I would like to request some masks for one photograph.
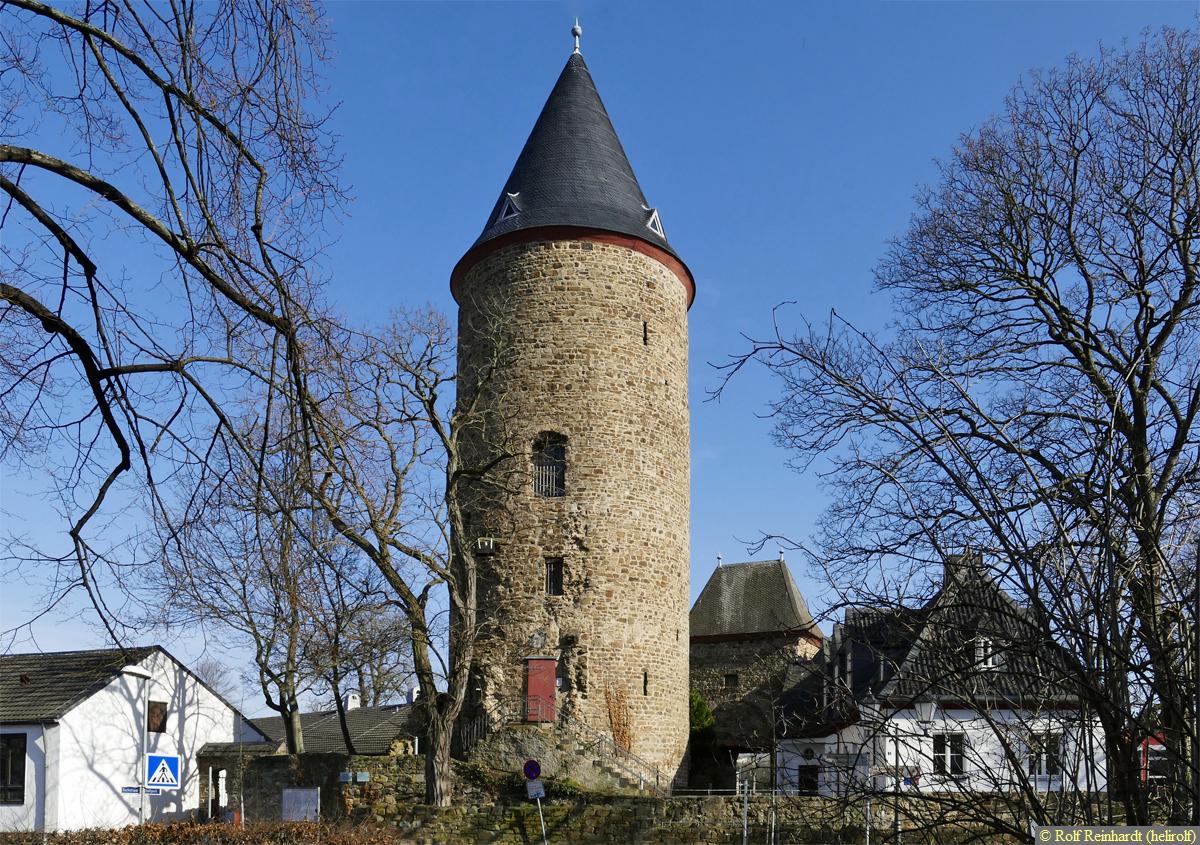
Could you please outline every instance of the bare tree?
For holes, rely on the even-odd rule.
[[[362,706],[379,706],[401,697],[412,678],[408,619],[394,605],[377,569],[354,549],[347,549],[340,556],[314,572],[318,593],[312,599],[313,607],[304,644],[304,659],[310,673],[318,681],[318,697],[329,696],[338,714],[344,741],[350,753],[355,753],[354,741],[346,717],[346,696],[353,691]]]
[[[380,571],[395,603],[406,617],[426,736],[426,802],[446,806],[452,798],[450,748],[454,725],[466,701],[475,638],[480,628],[476,610],[477,567],[466,518],[476,497],[488,494],[504,482],[504,468],[511,463],[503,416],[482,411],[480,390],[464,391],[455,376],[455,340],[444,320],[433,312],[397,316],[390,328],[374,337],[337,330],[326,341],[328,368],[320,386],[311,385],[315,431],[311,445],[313,497],[339,533]],[[489,382],[486,364],[471,375],[475,385]]]
[[[101,589],[125,578],[124,544],[112,534],[112,515],[182,467],[201,467],[220,451],[256,452],[228,426],[231,400],[249,385],[260,395],[303,394],[300,346],[315,288],[310,272],[323,213],[340,199],[322,113],[314,112],[315,76],[327,38],[318,9],[305,2],[153,3],[119,0],[80,3],[75,13],[35,0],[3,0],[4,37],[0,39],[0,190],[6,200],[0,208],[0,416],[3,457],[27,463],[59,502],[69,541],[66,551],[8,546],[16,556],[60,567],[50,604],[72,589],[86,590],[114,641],[125,629]]]
[[[179,484],[183,505],[160,497],[167,505],[157,511],[159,565],[148,570],[146,577],[151,599],[146,624],[171,624],[219,631],[251,650],[258,683],[267,706],[281,715],[289,754],[304,752],[300,712],[300,699],[315,678],[306,662],[305,647],[313,621],[321,612],[319,572],[337,566],[338,546],[323,520],[317,525],[296,474],[298,455],[289,437],[281,443],[251,460],[239,460],[236,452],[209,459],[202,471],[209,483],[184,477]]]
[[[813,552],[854,603],[928,584],[929,567],[968,544],[996,563],[995,579],[1028,606],[1045,633],[1071,655],[1072,680],[1103,729],[1109,793],[1126,823],[1145,824],[1152,815],[1135,754],[1138,741],[1151,732],[1162,732],[1173,765],[1166,817],[1181,822],[1200,776],[1187,757],[1195,740],[1196,655],[1187,654],[1198,620],[1188,615],[1186,598],[1196,590],[1189,549],[1197,533],[1197,413],[1200,409],[1200,173],[1200,46],[1195,33],[1166,29],[1135,46],[1032,76],[1013,91],[1002,114],[959,141],[936,186],[918,196],[918,214],[876,272],[879,287],[894,296],[898,320],[884,335],[869,334],[833,315],[823,328],[785,329],[777,313],[776,333],[730,363],[731,374],[755,359],[779,377],[783,393],[774,406],[778,439],[804,468],[818,455],[830,461],[829,479],[836,495]]]

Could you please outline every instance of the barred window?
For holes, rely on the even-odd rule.
[[[25,775],[27,734],[0,734],[0,805],[15,805],[24,804],[25,792]]]
[[[533,475],[534,495],[540,497],[560,497],[565,495],[566,467],[566,438],[559,434],[547,432],[538,436],[533,445]]]

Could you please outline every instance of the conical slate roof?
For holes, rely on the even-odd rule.
[[[569,226],[603,230],[633,236],[678,257],[668,243],[656,210],[649,206],[620,143],[581,54],[570,55],[473,249],[504,235],[528,229]]]

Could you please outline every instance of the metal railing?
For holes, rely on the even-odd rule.
[[[519,714],[522,720],[537,722],[555,722],[560,728],[572,733],[585,748],[637,785],[638,789],[662,796],[669,795],[671,781],[658,767],[627,749],[622,748],[606,733],[593,727],[580,717],[570,714],[565,708],[557,706],[555,700],[529,696],[516,709],[505,702],[496,702],[465,720],[460,720],[457,731],[459,752],[465,754],[493,733],[493,726],[501,726],[518,720],[514,715]]]
[[[558,709],[558,724],[575,734],[584,746],[620,771],[627,777],[636,782],[639,790],[649,791],[662,796],[669,794],[670,780],[655,765],[616,743],[609,734],[595,728],[580,717],[573,715],[564,707]]]

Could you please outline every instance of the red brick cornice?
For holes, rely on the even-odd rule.
[[[695,299],[695,285],[693,276],[685,264],[674,255],[649,242],[632,236],[604,230],[569,226],[554,226],[518,230],[493,239],[470,249],[457,263],[451,274],[451,291],[457,303],[459,285],[464,275],[477,263],[491,253],[513,244],[540,241],[582,240],[626,247],[654,259],[674,273],[684,286],[687,296],[687,305],[689,309]]]

